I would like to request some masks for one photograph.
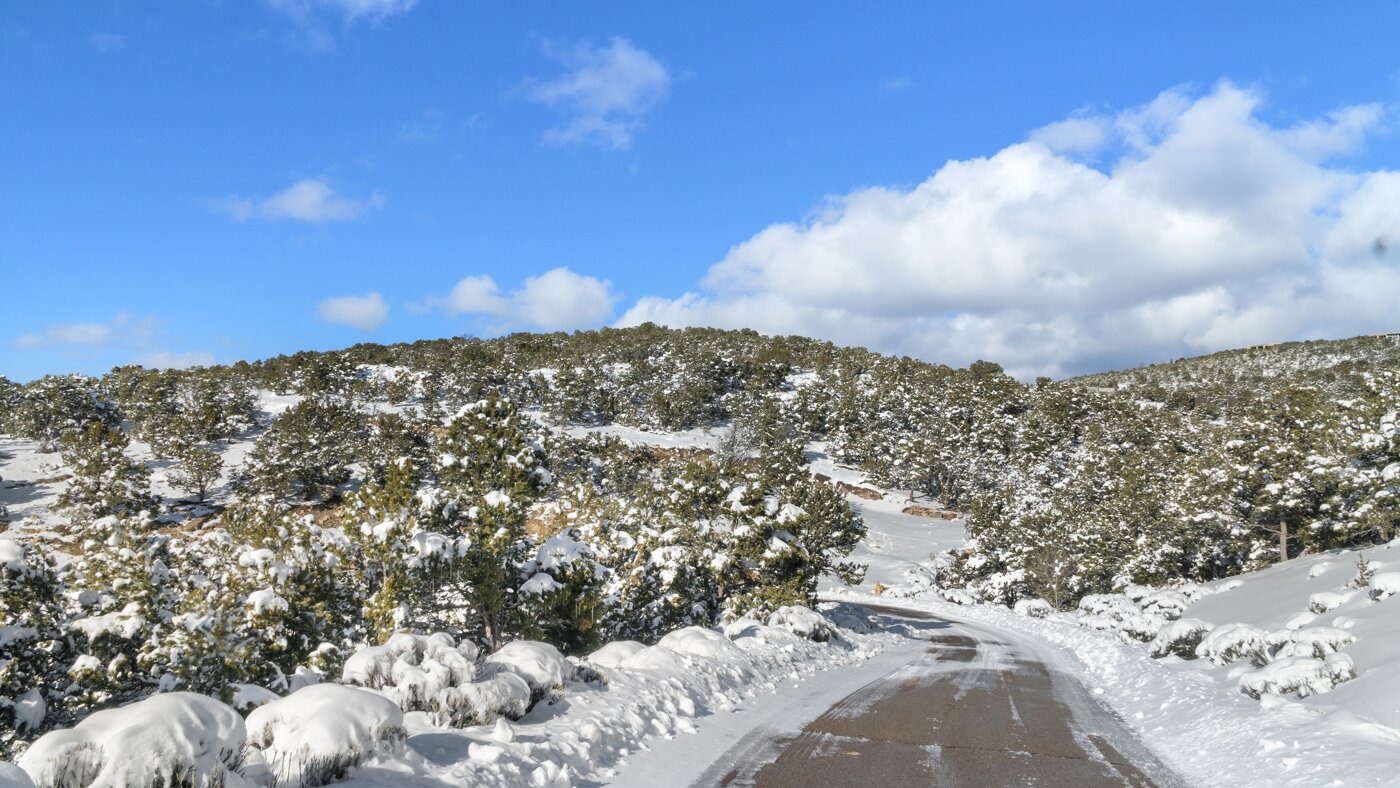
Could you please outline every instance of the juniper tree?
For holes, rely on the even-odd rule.
[[[521,415],[510,400],[492,397],[463,407],[450,422],[434,448],[435,470],[445,503],[431,520],[433,528],[459,540],[451,556],[444,556],[439,569],[446,592],[436,602],[449,610],[463,605],[471,626],[495,649],[520,627],[515,581],[519,566],[529,557],[524,525],[527,513],[549,477],[542,464],[541,450],[526,435]]]
[[[244,491],[256,495],[284,498],[296,495],[304,499],[330,499],[351,476],[350,466],[355,460],[362,441],[363,429],[358,415],[354,409],[340,401],[327,399],[304,399],[276,419],[265,433],[258,438],[243,467],[238,484]]]
[[[173,486],[195,496],[198,502],[203,503],[209,490],[220,478],[223,465],[222,459],[218,453],[208,449],[196,446],[185,447],[177,456],[178,468],[169,477]]]
[[[66,441],[62,454],[65,464],[72,473],[72,478],[58,500],[58,506],[80,509],[85,516],[133,515],[140,511],[154,508],[158,504],[149,491],[149,471],[144,464],[123,453],[130,441],[120,428],[106,426],[99,422],[91,422],[80,432]]]
[[[63,613],[62,586],[53,560],[35,545],[6,540],[0,542],[0,643],[0,757],[14,759],[31,739],[44,731],[68,721],[62,713],[61,706],[70,681],[65,672],[72,659],[62,627]]]

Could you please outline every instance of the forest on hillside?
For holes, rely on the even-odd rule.
[[[231,700],[248,686],[284,693],[322,674],[340,675],[348,656],[399,631],[443,632],[492,650],[520,637],[543,641],[573,655],[620,637],[652,642],[675,627],[757,616],[813,602],[821,576],[858,578],[863,568],[847,560],[864,527],[841,493],[813,478],[805,467],[814,446],[879,485],[967,513],[970,545],[932,561],[940,583],[1004,605],[1035,597],[1066,609],[1088,594],[1228,576],[1306,552],[1386,541],[1397,535],[1400,442],[1395,430],[1400,340],[1386,336],[1259,348],[1071,380],[1019,383],[989,361],[957,369],[796,337],[647,325],[632,329],[370,345],[189,370],[114,369],[103,377],[54,376],[19,385],[0,378],[0,432],[59,453],[71,477],[59,504],[64,524],[53,533],[0,547],[0,698],[0,754],[14,754],[38,733],[161,690],[187,689]],[[561,427],[610,423],[661,433],[708,429],[720,435],[715,451],[645,449]],[[147,463],[130,456],[134,440],[171,468],[182,497],[154,495]],[[223,469],[219,447],[252,443],[228,491],[213,495]],[[287,410],[273,415],[258,404],[269,394],[287,398]]]

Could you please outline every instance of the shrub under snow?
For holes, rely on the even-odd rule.
[[[1128,641],[1149,642],[1154,640],[1162,627],[1166,622],[1159,616],[1139,613],[1127,616],[1118,621],[1115,627],[1121,638]]]
[[[1339,651],[1342,647],[1355,641],[1354,637],[1345,631],[1332,627],[1308,627],[1287,633],[1287,638],[1275,656],[1281,658],[1301,656],[1323,659]]]
[[[1172,589],[1166,589],[1150,594],[1141,601],[1140,605],[1142,612],[1160,617],[1168,621],[1178,619],[1192,602],[1191,598],[1183,591]]]
[[[1248,672],[1241,676],[1239,686],[1244,693],[1256,699],[1267,693],[1279,695],[1295,693],[1301,698],[1328,691],[1336,685],[1356,677],[1351,657],[1337,652],[1323,659],[1308,657],[1288,657],[1277,660],[1257,670]]]
[[[1181,618],[1176,621],[1170,622],[1161,627],[1151,644],[1151,652],[1154,657],[1161,657],[1172,655],[1185,659],[1194,659],[1198,654],[1197,648],[1200,644],[1204,635],[1212,627],[1209,623],[1193,618]]]
[[[825,617],[807,607],[797,606],[784,606],[768,616],[766,622],[767,626],[785,629],[802,638],[816,642],[826,642],[837,635],[837,631]]]
[[[318,786],[342,778],[348,770],[376,752],[394,751],[406,737],[402,711],[392,700],[373,692],[337,684],[318,684],[305,687],[279,700],[259,706],[247,718],[248,744],[261,750],[263,759],[281,786]]]
[[[1265,665],[1269,660],[1268,634],[1256,627],[1241,623],[1232,623],[1219,626],[1211,630],[1202,639],[1195,652],[1197,656],[1207,658],[1215,664],[1224,666],[1247,657],[1256,666]]]
[[[1322,614],[1338,607],[1346,601],[1347,597],[1341,594],[1334,592],[1321,592],[1310,595],[1308,603],[1308,610],[1315,614]]]
[[[1400,572],[1386,572],[1375,574],[1371,579],[1369,586],[1369,596],[1375,600],[1381,600],[1400,592]]]
[[[1048,601],[1038,598],[1031,599],[1022,599],[1015,602],[1014,611],[1017,615],[1036,618],[1043,618],[1054,612],[1055,608]]]
[[[552,645],[535,641],[518,640],[506,644],[499,650],[485,658],[482,675],[489,679],[505,674],[512,674],[524,680],[528,686],[532,702],[537,702],[547,697],[553,700],[561,696],[566,682],[575,679],[576,667],[571,663]]]
[[[236,711],[216,699],[195,693],[173,692],[153,696],[126,706],[95,712],[72,728],[53,731],[38,739],[18,761],[39,788],[63,788],[83,786],[152,786],[156,785],[221,786],[241,766],[246,735],[244,721]]]
[[[520,719],[532,705],[532,686],[523,676],[502,672],[476,682],[476,647],[468,641],[457,643],[443,632],[428,636],[400,633],[392,636],[384,645],[359,649],[346,660],[342,675],[345,682],[381,691],[404,711],[429,711],[435,723],[459,727],[491,723],[499,718]]]

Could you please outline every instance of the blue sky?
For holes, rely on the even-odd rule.
[[[457,3],[440,0],[191,1],[163,3],[19,3],[0,19],[0,284],[0,373],[21,381],[55,371],[101,372],[117,363],[189,364],[447,335],[656,322],[737,326],[811,335],[954,364],[992,357],[1024,377],[1130,365],[1256,342],[1398,329],[1400,236],[1395,105],[1400,93],[1400,51],[1384,42],[1400,18],[1392,4],[1136,4],[928,3],[864,4]]]

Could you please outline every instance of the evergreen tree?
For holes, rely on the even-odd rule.
[[[127,456],[124,451],[130,442],[121,428],[108,427],[99,422],[92,422],[64,445],[63,458],[73,477],[59,499],[59,506],[79,508],[90,517],[104,517],[110,515],[133,515],[142,510],[154,509],[157,503],[149,492],[149,472],[144,464]]]

